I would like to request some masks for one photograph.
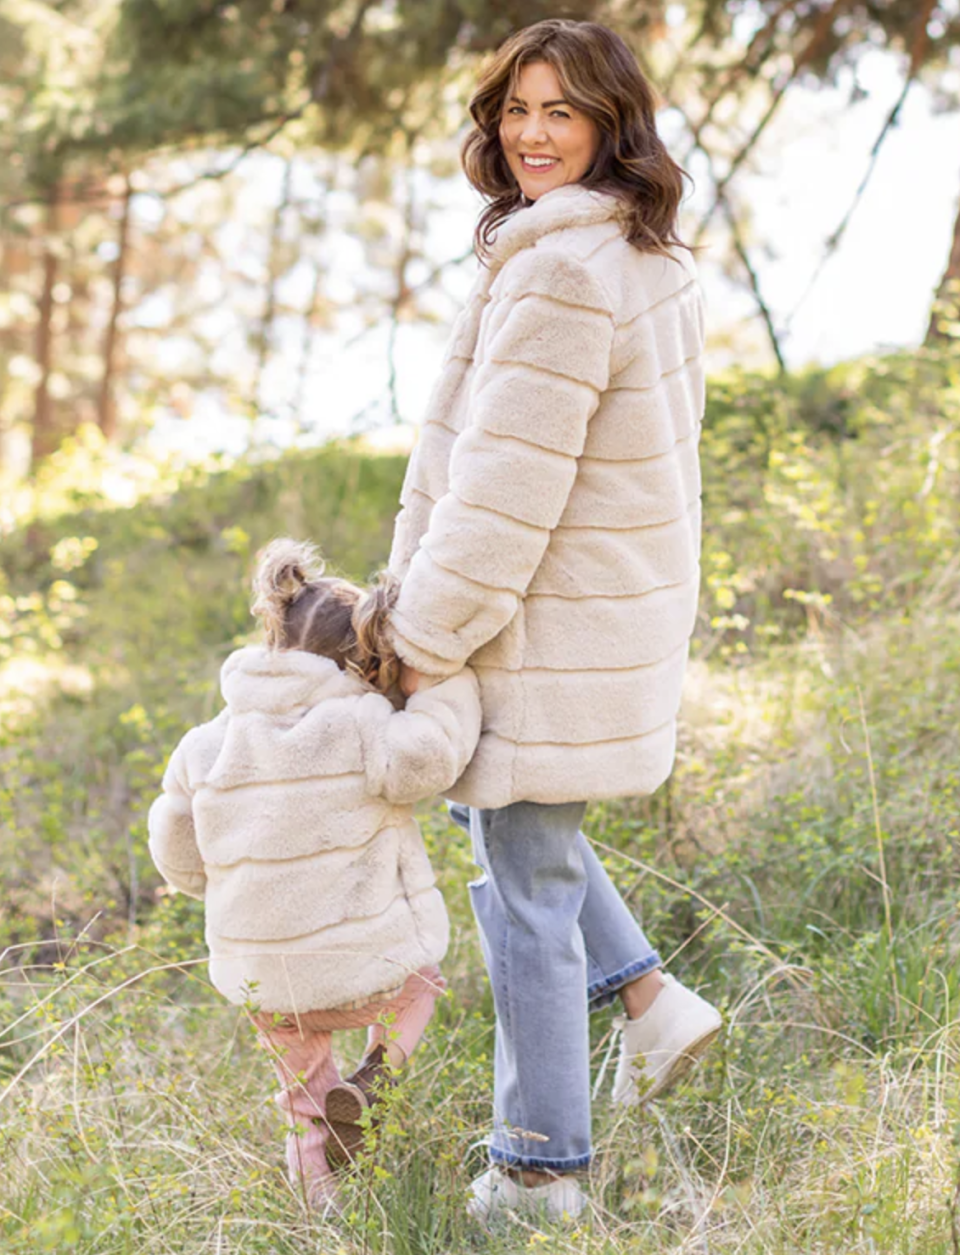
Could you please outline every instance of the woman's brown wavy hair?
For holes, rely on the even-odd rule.
[[[666,254],[671,246],[690,248],[676,235],[677,216],[687,174],[669,155],[656,130],[656,95],[624,41],[610,29],[595,23],[550,18],[517,32],[501,46],[482,76],[468,106],[475,125],[464,141],[461,158],[469,182],[489,200],[478,221],[474,242],[481,258],[488,253],[498,227],[524,203],[523,195],[507,164],[499,136],[504,104],[525,65],[545,62],[554,69],[567,101],[595,122],[600,132],[600,145],[595,163],[579,183],[586,187],[613,194],[621,201],[624,236],[640,250]]]

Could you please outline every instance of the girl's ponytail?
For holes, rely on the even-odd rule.
[[[397,690],[402,665],[391,644],[387,620],[399,594],[399,580],[385,571],[368,593],[340,578],[323,578],[324,562],[318,550],[311,544],[284,538],[272,541],[260,552],[253,585],[255,595],[251,610],[261,623],[269,649],[299,649],[329,658],[386,696]]]
[[[392,645],[388,631],[388,617],[396,602],[401,587],[397,578],[387,572],[381,572],[376,585],[358,602],[353,611],[352,624],[357,644],[348,665],[364,680],[382,693],[387,694],[399,683],[401,663]]]
[[[309,543],[284,538],[272,541],[261,551],[253,583],[255,597],[251,609],[263,626],[268,647],[278,649],[289,647],[288,628],[290,608],[300,597],[306,587],[320,578],[325,566],[317,549]]]

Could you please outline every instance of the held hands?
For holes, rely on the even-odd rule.
[[[420,686],[421,680],[421,674],[406,664],[402,664],[400,676],[400,689],[405,697],[410,697],[416,692]]]

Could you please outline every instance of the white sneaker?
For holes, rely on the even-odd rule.
[[[721,1032],[722,1018],[717,1009],[667,974],[662,974],[665,984],[648,1010],[635,1021],[621,1015],[614,1020],[614,1026],[621,1031],[620,1054],[613,1087],[612,1100],[616,1104],[633,1105],[647,1102],[661,1094],[684,1076]]]
[[[511,1211],[548,1220],[576,1219],[588,1205],[588,1199],[573,1176],[568,1174],[561,1175],[541,1186],[528,1187],[510,1177],[494,1166],[471,1183],[471,1198],[467,1204],[467,1213],[484,1225]]]

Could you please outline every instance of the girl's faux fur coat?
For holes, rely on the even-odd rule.
[[[235,1004],[251,999],[264,1011],[299,1012],[349,1006],[397,989],[411,972],[442,960],[448,941],[448,918],[413,813],[414,802],[447,789],[462,772],[476,744],[481,720],[476,678],[466,670],[411,697],[402,711],[326,658],[303,652],[248,647],[231,654],[221,670],[226,708],[216,719],[189,732],[174,752],[149,815],[150,850],[158,869],[173,886],[205,901],[211,980]]]
[[[483,729],[477,754],[448,797],[491,809],[522,800],[549,803],[651,793],[671,772],[682,683],[698,597],[700,517],[699,433],[704,403],[702,299],[691,254],[677,248],[672,258],[642,252],[625,242],[613,197],[572,185],[552,191],[507,221],[457,323],[404,483],[390,566],[404,581],[392,620],[398,652],[413,668],[433,676],[449,676],[469,660],[480,681]]]

